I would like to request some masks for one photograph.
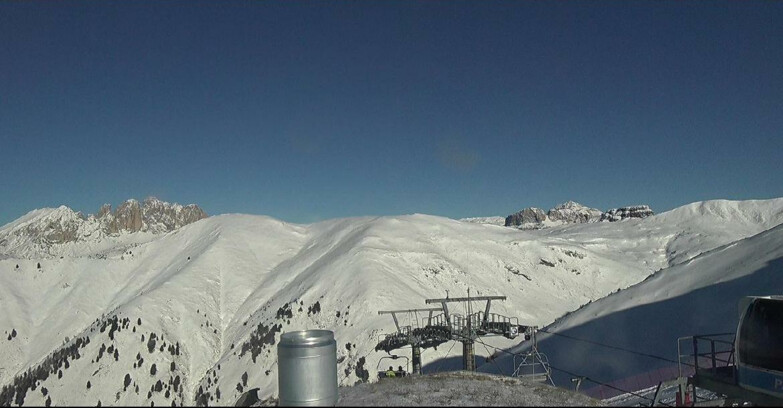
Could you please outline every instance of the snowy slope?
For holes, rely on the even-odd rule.
[[[319,327],[336,331],[340,384],[349,385],[364,377],[374,379],[376,364],[385,353],[373,351],[380,336],[394,329],[392,318],[376,315],[379,310],[425,307],[424,298],[463,295],[469,287],[473,294],[504,294],[509,300],[493,303],[493,312],[519,317],[521,324],[545,325],[579,306],[636,283],[658,270],[678,261],[678,254],[701,253],[780,223],[782,199],[759,202],[716,202],[711,213],[671,212],[641,220],[577,225],[534,231],[468,223],[435,216],[420,215],[337,219],[309,225],[289,224],[263,216],[235,215],[213,216],[162,235],[124,234],[94,243],[70,243],[69,256],[32,258],[11,254],[0,260],[0,331],[12,339],[0,338],[0,385],[10,385],[0,397],[16,399],[24,389],[24,403],[41,405],[50,397],[52,404],[160,404],[206,402],[232,405],[244,389],[259,386],[262,397],[276,394],[275,340],[284,331]],[[424,351],[425,364],[447,354],[447,348]],[[703,216],[722,220],[720,238],[711,237],[717,227]],[[515,343],[496,339],[493,344],[507,348]],[[727,209],[716,216],[720,207],[737,208],[742,218]],[[37,366],[38,371],[26,379],[23,374]]]
[[[54,243],[59,243],[62,233],[70,236],[93,237],[99,240],[105,237],[97,223],[85,223],[77,213],[64,205],[57,208],[48,208],[33,210],[16,220],[0,228],[0,258],[7,257],[12,254],[18,257],[23,257],[40,254],[41,248],[49,246]],[[57,245],[59,249],[65,249],[65,247]]]
[[[488,217],[471,217],[463,218],[459,219],[459,221],[472,223],[483,224],[495,225],[504,226],[505,222],[505,217],[501,216],[492,216]]]
[[[735,333],[738,322],[738,301],[742,296],[780,294],[783,287],[783,224],[760,233],[706,252],[686,262],[660,271],[638,284],[590,304],[560,319],[545,330],[578,339],[587,340],[653,355],[677,362],[677,338],[698,334]],[[671,362],[616,350],[557,335],[542,334],[539,338],[540,349],[548,355],[552,364],[558,368],[605,382],[609,382],[676,365]],[[569,377],[556,372],[556,377],[562,385],[569,384]],[[510,366],[510,361],[505,357],[500,360],[502,366]],[[704,208],[699,205],[686,207],[683,211]],[[518,353],[524,346],[510,350]]]

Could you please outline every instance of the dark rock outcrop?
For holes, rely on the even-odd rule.
[[[647,205],[631,206],[616,208],[603,212],[597,209],[588,207],[573,201],[568,201],[554,207],[545,214],[541,209],[534,207],[529,207],[506,217],[504,226],[511,226],[526,229],[538,229],[556,225],[579,223],[589,223],[603,221],[613,222],[629,218],[644,218],[655,214]]]
[[[102,205],[96,215],[85,216],[81,213],[64,206],[34,210],[11,224],[0,232],[0,255],[12,255],[20,257],[28,257],[44,255],[56,255],[51,250],[55,246],[66,243],[100,239],[107,235],[114,235],[124,232],[137,232],[166,233],[207,217],[206,213],[195,204],[185,206],[163,202],[151,196],[142,204],[132,199],[123,203],[113,213],[109,204]]]
[[[543,227],[544,220],[562,224],[571,223],[578,223],[597,222],[601,216],[601,211],[597,209],[587,207],[574,201],[568,201],[554,207],[545,213],[541,209],[534,207],[530,207],[506,217],[505,226],[513,226],[527,228],[539,228]]]
[[[530,207],[511,215],[507,216],[505,222],[505,226],[519,226],[525,224],[529,224],[540,223],[546,220],[546,215],[541,209],[534,207]]]
[[[128,200],[119,206],[113,214],[110,205],[106,204],[100,208],[96,217],[106,234],[114,234],[124,231],[132,232],[147,231],[155,233],[168,232],[207,217],[206,213],[195,204],[184,206],[161,201],[154,197],[149,197],[141,204],[135,199]]]
[[[114,215],[114,218],[107,232],[111,233],[115,233],[122,230],[132,232],[136,232],[141,230],[143,225],[142,216],[142,210],[138,201],[132,199],[126,201],[118,207]]]
[[[600,210],[594,208],[590,208],[573,201],[567,201],[566,203],[560,204],[549,210],[547,214],[548,219],[552,221],[560,221],[566,223],[584,223],[595,222],[600,220],[602,214]]]
[[[240,398],[236,401],[235,406],[240,407],[246,407],[251,406],[259,401],[258,392],[259,388],[254,388],[247,391],[240,395]]]
[[[608,210],[601,215],[600,221],[607,221],[611,222],[618,221],[630,218],[643,218],[654,215],[654,213],[648,205],[638,205],[634,206],[622,207]]]

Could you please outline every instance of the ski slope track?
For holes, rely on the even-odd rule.
[[[291,224],[263,216],[231,214],[209,217],[166,233],[137,232],[91,238],[49,247],[45,254],[20,244],[23,235],[14,235],[13,248],[0,254],[0,380],[2,405],[118,405],[233,405],[243,391],[257,387],[262,398],[277,396],[276,342],[282,332],[320,328],[334,330],[338,343],[338,375],[341,386],[376,378],[375,367],[386,353],[373,351],[381,336],[394,330],[393,320],[377,311],[426,307],[425,298],[466,295],[506,295],[506,302],[492,302],[493,312],[518,317],[521,324],[545,326],[589,303],[552,326],[553,330],[573,330],[624,311],[656,304],[663,298],[685,296],[689,287],[694,292],[748,278],[780,255],[783,214],[783,199],[749,201],[718,200],[696,203],[643,219],[566,225],[534,231],[465,222],[429,215],[345,218],[304,225]],[[63,208],[36,210],[0,229],[0,241],[22,224],[58,222],[56,213],[69,214]],[[448,345],[422,352],[425,366],[459,354],[461,348]],[[521,339],[485,338],[487,344],[505,348],[515,347]],[[476,346],[479,364],[489,350]],[[655,291],[639,289],[657,282]],[[721,299],[735,309],[735,299]],[[404,316],[400,324],[416,324]],[[465,313],[456,304],[453,313]],[[677,279],[689,285],[670,283]]]

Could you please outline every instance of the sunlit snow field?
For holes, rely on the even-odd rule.
[[[783,286],[776,268],[782,249],[781,228],[772,228],[783,222],[783,199],[768,200],[698,202],[643,219],[560,226],[534,231],[465,222],[429,215],[345,218],[305,225],[291,224],[263,216],[231,214],[210,217],[166,234],[123,234],[106,238],[87,236],[75,243],[52,247],[22,245],[16,228],[23,223],[52,222],[70,216],[67,209],[42,209],[0,228],[0,333],[18,333],[10,340],[0,339],[0,384],[6,385],[62,347],[89,336],[91,341],[79,349],[80,358],[71,360],[26,393],[25,404],[43,405],[47,397],[55,404],[119,404],[192,405],[196,397],[206,395],[211,404],[233,404],[246,388],[258,387],[263,398],[277,394],[275,338],[287,331],[321,328],[334,331],[338,344],[338,377],[344,387],[365,379],[375,381],[377,364],[386,353],[373,350],[380,337],[395,330],[393,320],[377,311],[426,307],[425,298],[472,295],[506,295],[508,300],[493,302],[491,311],[518,318],[521,323],[672,357],[672,338],[715,329],[733,329],[737,297],[748,294],[764,294]],[[540,335],[541,349],[555,366],[607,382],[660,366],[655,363]],[[509,371],[510,361],[500,357],[497,366],[484,360],[498,347],[517,352],[526,347],[517,340],[486,336],[476,348],[479,371]],[[448,344],[422,352],[425,372],[459,368],[461,347]],[[110,336],[101,326],[114,317],[127,322]],[[101,346],[117,349],[117,356],[96,361]],[[402,316],[401,325],[419,324],[415,316]],[[569,378],[555,375],[556,384],[570,387]],[[182,381],[176,393],[169,384],[178,375]],[[154,348],[147,347],[152,332],[158,337]],[[180,344],[181,353],[169,353],[168,346]],[[123,387],[125,375],[131,376],[131,386]],[[149,373],[152,363],[158,366],[157,374]]]

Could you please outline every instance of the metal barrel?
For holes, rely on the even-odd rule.
[[[336,358],[336,343],[333,332],[328,330],[306,330],[286,333],[281,336],[278,346],[278,393],[280,406],[332,406],[336,405],[338,398],[337,363]]]

